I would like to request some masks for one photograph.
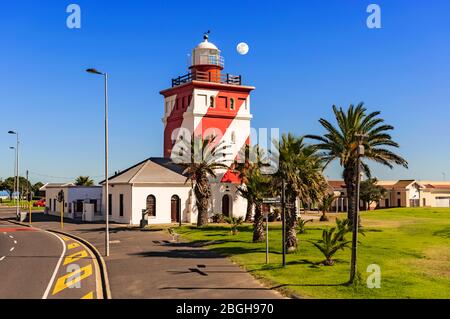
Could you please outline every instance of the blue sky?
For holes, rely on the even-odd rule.
[[[83,71],[88,67],[94,66],[110,73],[110,172],[123,169],[149,156],[162,156],[162,121],[163,103],[159,91],[170,86],[171,78],[186,73],[187,55],[201,39],[204,31],[212,30],[211,39],[221,50],[226,60],[226,71],[235,74],[242,74],[245,84],[257,86],[252,96],[253,127],[275,127],[298,134],[323,133],[317,121],[321,117],[332,119],[331,108],[333,104],[343,106],[364,101],[369,110],[380,110],[387,122],[395,126],[394,137],[401,145],[400,153],[410,162],[410,170],[398,168],[391,170],[373,165],[374,175],[384,179],[410,178],[443,180],[443,172],[450,178],[450,141],[449,137],[450,101],[450,24],[448,20],[450,1],[359,1],[355,0],[313,1],[161,1],[51,0],[2,2],[0,13],[0,31],[2,46],[0,52],[0,178],[12,175],[14,154],[8,147],[14,144],[14,137],[5,133],[12,128],[21,132],[21,174],[28,168],[33,181],[67,181],[80,174],[93,176],[99,181],[103,172],[103,133],[102,80]],[[382,29],[367,29],[366,24],[366,8],[371,2],[381,5]],[[66,8],[71,2],[81,6],[82,27],[77,31],[66,27]],[[242,40],[249,44],[250,52],[245,57],[237,54],[235,47]],[[341,173],[338,165],[332,165],[325,173],[331,178],[339,178]]]

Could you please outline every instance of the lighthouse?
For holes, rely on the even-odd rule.
[[[187,73],[171,80],[171,87],[160,92],[164,98],[164,112],[162,120],[164,127],[163,153],[165,158],[175,158],[179,149],[176,144],[181,144],[184,139],[193,135],[205,139],[214,136],[217,142],[221,142],[228,147],[225,162],[229,167],[244,147],[250,143],[250,123],[252,118],[250,103],[250,94],[254,87],[243,84],[243,79],[241,75],[233,75],[225,72],[225,62],[220,50],[216,45],[209,41],[209,34],[205,34],[202,41],[192,50],[191,63]],[[219,172],[216,184],[212,184],[213,198],[213,209],[215,209],[217,198],[221,198],[217,206],[222,206],[221,211],[226,215],[230,215],[234,208],[233,202],[241,200],[235,193],[236,189],[235,185],[239,182],[235,175],[229,170]],[[230,198],[223,199],[220,195],[229,192]],[[229,208],[225,207],[229,201]]]

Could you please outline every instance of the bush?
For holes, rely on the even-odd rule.
[[[212,218],[211,217],[213,223],[225,223],[226,220],[224,215],[220,213],[217,213],[213,215]]]
[[[244,218],[242,217],[236,218],[238,217],[226,217],[225,219],[227,223],[229,223],[231,226],[231,234],[233,235],[237,235],[238,232],[237,227],[243,223],[244,222]]]
[[[269,222],[274,222],[280,219],[281,219],[281,210],[278,208],[274,209],[271,213],[270,211],[268,218]]]

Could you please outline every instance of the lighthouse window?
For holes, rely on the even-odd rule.
[[[236,136],[234,130],[231,134],[231,144],[235,144]]]
[[[175,104],[175,109],[178,110],[179,106],[178,107],[179,103],[179,99],[176,99]]]
[[[230,109],[233,110],[235,109],[235,102],[233,98],[231,98],[230,101]]]
[[[241,105],[242,106],[243,106],[246,111],[247,109],[247,103],[246,99],[240,98],[239,97],[239,102]]]
[[[210,108],[214,108],[215,106],[214,96],[211,96],[210,99],[210,105],[209,106]]]

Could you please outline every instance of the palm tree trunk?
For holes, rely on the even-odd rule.
[[[203,226],[208,224],[208,217],[209,195],[210,194],[209,185],[205,184],[204,184],[199,181],[200,182],[197,182],[194,189],[196,198],[196,202],[198,213],[197,226]]]
[[[288,209],[286,209],[287,214],[286,215],[286,243],[287,253],[292,252],[297,250],[297,230],[296,232],[297,226],[297,215],[295,205],[295,200],[293,201],[289,201],[291,207]]]
[[[252,213],[253,205],[252,200],[251,202],[248,198],[247,201],[247,205],[245,221],[248,222],[250,222],[252,217]]]
[[[264,229],[263,217],[261,212],[262,210],[261,203],[255,203],[255,210],[253,226],[253,242],[259,242],[264,241],[265,238]]]
[[[351,221],[349,222],[352,223],[354,212],[355,214],[356,208],[356,173],[354,167],[347,167],[345,168],[344,169],[344,179],[346,186],[348,202],[348,214],[347,218]],[[351,163],[350,166],[352,166]]]

